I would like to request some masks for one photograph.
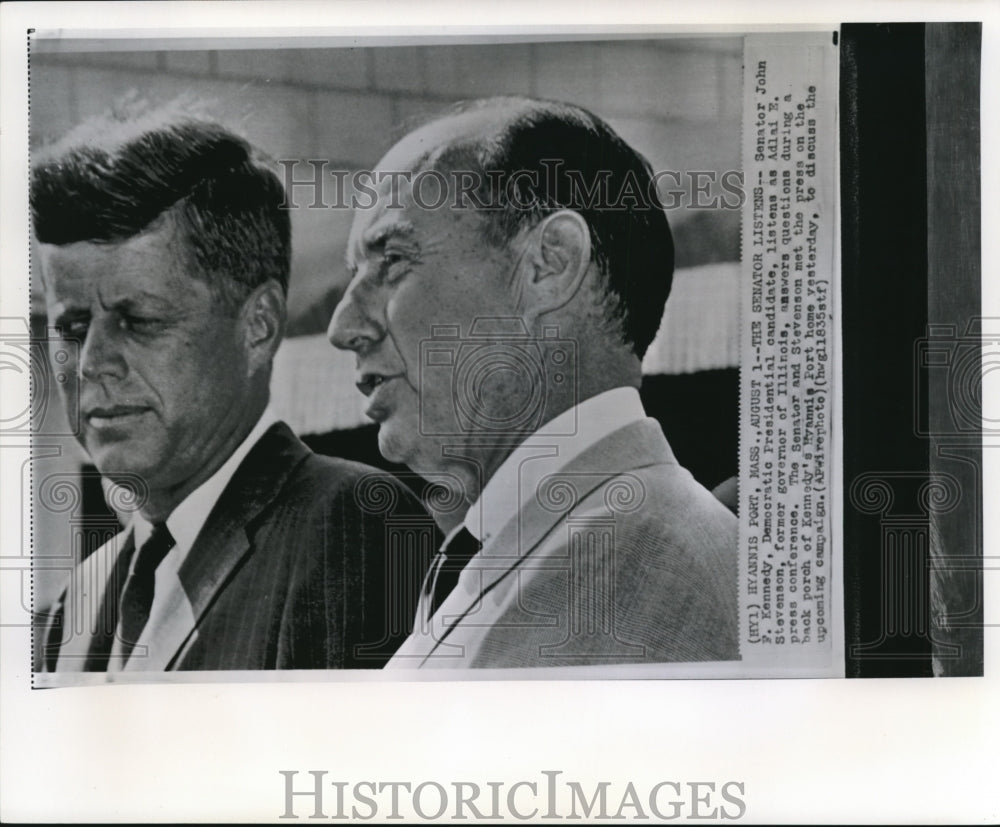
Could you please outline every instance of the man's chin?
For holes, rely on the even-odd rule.
[[[407,459],[412,457],[412,445],[407,451],[407,446],[403,444],[398,435],[394,433],[392,428],[382,424],[378,432],[378,446],[380,454],[388,461],[399,464],[408,464]]]
[[[446,448],[453,448],[457,450],[456,456],[462,456],[466,453],[461,450],[462,443],[458,437],[425,436],[421,437],[414,433],[401,434],[382,425],[378,434],[378,447],[383,458],[390,462],[403,465],[416,474],[430,480],[440,479],[440,475],[454,466],[456,459],[446,457]]]
[[[123,446],[117,445],[110,447],[104,446],[88,451],[91,459],[100,474],[116,484],[130,487],[139,492],[148,490],[152,474],[156,471],[157,463],[151,462],[147,456],[133,450],[125,450]]]

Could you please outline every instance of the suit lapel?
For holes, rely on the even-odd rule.
[[[241,464],[218,500],[177,573],[183,588],[190,611],[183,605],[172,605],[165,622],[150,632],[149,641],[151,658],[143,666],[144,671],[176,668],[178,657],[207,611],[241,563],[253,552],[252,535],[247,532],[254,521],[277,497],[291,472],[310,455],[310,450],[280,421],[266,431]]]
[[[640,468],[662,464],[672,464],[676,461],[657,421],[647,418],[617,430],[584,451],[566,467],[555,471],[543,479],[534,496],[527,500],[497,534],[485,542],[482,549],[463,570],[455,588],[442,604],[430,629],[431,634],[422,647],[410,651],[422,654],[425,660],[439,651],[454,628],[467,618],[473,625],[491,625],[486,613],[484,599],[501,581],[513,575],[548,536],[563,524],[575,505],[612,478]],[[623,498],[632,496],[625,479],[620,494]]]
[[[52,618],[54,625],[47,631],[47,641],[60,643],[55,668],[59,672],[106,671],[117,615],[117,600],[133,547],[132,532],[128,530],[120,533],[95,551],[73,569],[70,582]]]
[[[88,654],[85,671],[112,671],[115,667],[112,661],[112,656],[119,619],[119,606],[124,587],[128,577],[130,566],[135,550],[135,533],[129,530],[106,582],[99,615],[96,619],[96,632]]]

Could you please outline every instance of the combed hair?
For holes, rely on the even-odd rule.
[[[584,218],[590,230],[593,259],[605,279],[604,306],[626,342],[641,359],[659,328],[672,281],[674,265],[674,245],[666,215],[659,201],[649,197],[656,190],[651,166],[643,156],[624,142],[604,120],[579,106],[558,102],[506,97],[458,103],[452,110],[453,115],[495,108],[512,112],[495,133],[463,136],[426,159],[436,168],[474,169],[482,183],[481,202],[497,208],[481,210],[488,241],[505,246],[524,228],[561,209],[574,209]],[[609,195],[613,198],[631,183],[634,196],[617,203],[588,200],[578,184],[590,185],[604,177]],[[516,193],[505,185],[518,172]]]
[[[64,245],[76,242],[115,243],[130,239],[153,227],[166,214],[175,215],[184,240],[183,251],[194,274],[208,284],[223,307],[235,308],[258,286],[273,278],[287,294],[290,268],[290,218],[284,205],[284,190],[281,181],[265,160],[246,141],[218,124],[195,120],[180,120],[159,124],[138,124],[131,134],[126,126],[109,123],[106,134],[117,139],[108,145],[92,138],[84,143],[59,145],[44,152],[31,170],[30,201],[35,237],[43,244]]]

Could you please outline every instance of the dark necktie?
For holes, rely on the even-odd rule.
[[[481,549],[481,544],[464,526],[439,553],[439,560],[432,583],[432,590],[428,617],[432,617],[457,584],[461,572],[472,558]]]
[[[156,569],[175,543],[165,523],[154,524],[151,535],[136,553],[135,563],[131,574],[126,582],[121,599],[119,628],[122,641],[125,660],[127,661],[147,622],[153,601]]]

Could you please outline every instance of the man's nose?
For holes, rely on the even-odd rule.
[[[357,279],[351,283],[334,311],[327,333],[329,341],[337,348],[359,352],[363,352],[382,339],[385,334],[384,325],[376,311],[375,297],[370,288]]]
[[[117,335],[117,330],[111,320],[100,322],[94,320],[89,326],[80,347],[79,361],[81,373],[84,379],[95,382],[110,379],[123,379],[127,373],[127,365],[122,349],[122,344]]]

